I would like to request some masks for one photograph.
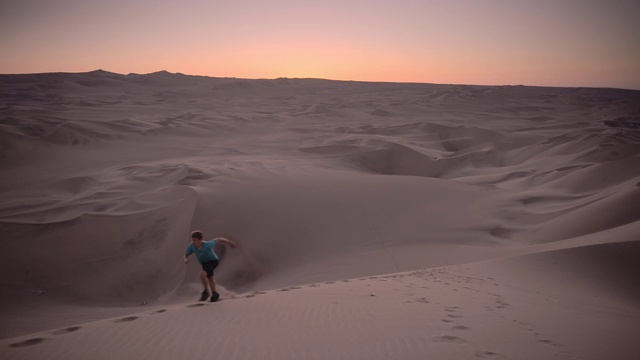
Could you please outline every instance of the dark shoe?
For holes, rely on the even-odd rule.
[[[201,294],[200,301],[206,301],[209,296],[209,292],[208,290],[204,290]]]
[[[211,297],[210,301],[213,302],[219,301],[218,300],[220,296],[219,293],[215,292],[214,292]]]

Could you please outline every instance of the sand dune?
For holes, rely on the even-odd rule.
[[[77,74],[0,75],[0,230],[2,234],[0,358],[13,359],[209,358],[343,358],[634,359],[640,357],[640,287],[636,280],[640,274],[640,134],[637,130],[640,92],[609,89],[373,83],[302,79],[255,80],[199,77],[165,72],[123,75],[96,71]],[[210,237],[225,236],[240,243],[238,250],[218,249],[223,261],[215,276],[223,291],[220,304],[197,303],[199,267],[180,261],[190,230],[196,227]]]

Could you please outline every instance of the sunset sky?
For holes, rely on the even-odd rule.
[[[316,1],[294,0],[109,0],[0,0],[0,73],[81,72],[99,69],[120,73],[147,73],[162,70],[196,75],[251,78],[302,77],[352,80],[500,85],[506,84],[640,88],[640,0],[330,0]]]

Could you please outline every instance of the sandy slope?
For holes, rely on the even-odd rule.
[[[640,348],[634,341],[640,333],[640,267],[640,92],[620,90],[341,82],[310,79],[243,80],[196,77],[165,73],[126,76],[99,71],[81,74],[0,75],[0,230],[2,234],[0,358],[196,358],[227,354],[227,358],[514,358],[636,359]],[[180,257],[192,228],[199,228],[209,236],[227,236],[242,244],[238,250],[219,249],[224,258],[216,279],[224,287],[222,303],[193,307],[198,290],[196,265],[183,266]]]

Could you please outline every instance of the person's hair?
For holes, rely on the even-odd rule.
[[[203,235],[201,231],[197,230],[191,232],[191,238],[196,238],[201,240],[203,239]]]

